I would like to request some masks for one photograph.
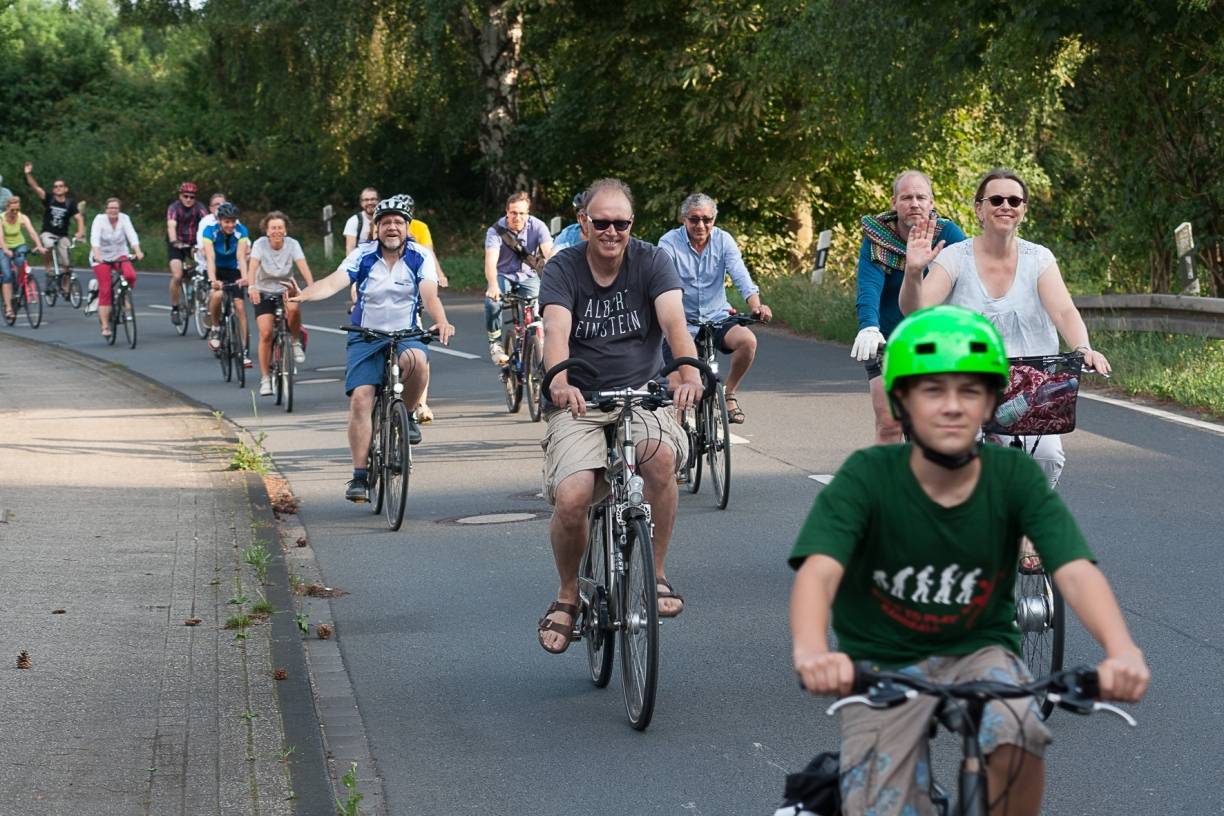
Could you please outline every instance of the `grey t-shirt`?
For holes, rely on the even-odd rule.
[[[653,244],[630,238],[619,274],[610,286],[602,287],[595,283],[587,260],[585,243],[566,248],[552,257],[544,269],[539,300],[543,312],[558,305],[572,313],[572,328],[569,344],[569,355],[589,362],[601,371],[597,382],[593,382],[580,371],[570,369],[568,382],[583,391],[627,387],[640,387],[655,377],[662,365],[662,328],[655,315],[654,300],[664,292],[681,289],[681,282],[668,255]]]
[[[255,286],[262,293],[277,295],[284,291],[293,272],[297,260],[305,257],[299,242],[291,237],[286,237],[281,250],[274,250],[266,236],[256,240],[251,249],[251,258],[259,262],[259,266],[256,276]]]

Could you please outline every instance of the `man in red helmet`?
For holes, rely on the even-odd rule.
[[[168,207],[166,211],[168,254],[171,277],[169,287],[172,322],[176,325],[186,319],[190,304],[180,305],[180,283],[183,272],[183,260],[190,257],[196,240],[197,228],[201,219],[207,214],[207,209],[197,201],[197,186],[191,182],[183,182],[178,189],[178,196]]]

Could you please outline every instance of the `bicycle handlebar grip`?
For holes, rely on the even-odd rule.
[[[854,681],[852,689],[852,694],[863,694],[880,679],[876,671],[874,664],[869,661],[859,660],[861,661],[854,661]]]
[[[578,358],[568,358],[549,369],[546,373],[541,385],[541,389],[546,396],[549,392],[551,384],[556,375],[571,368],[575,368],[580,370],[592,377],[598,377],[599,373],[598,369],[593,365],[586,361]]]

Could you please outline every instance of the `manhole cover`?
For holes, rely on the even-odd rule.
[[[536,513],[514,512],[512,513],[501,513],[470,516],[455,519],[455,523],[469,525],[499,524],[529,521],[538,517]]]

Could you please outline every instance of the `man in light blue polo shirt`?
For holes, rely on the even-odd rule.
[[[717,215],[717,202],[704,193],[694,193],[684,200],[679,210],[682,226],[665,233],[658,245],[672,258],[681,279],[685,312],[691,334],[697,332],[697,323],[726,321],[732,310],[724,292],[728,275],[754,315],[764,321],[772,319],[771,309],[760,301],[759,288],[752,281],[736,242],[730,234],[714,225]],[[715,346],[724,353],[731,355],[731,366],[725,382],[728,418],[731,423],[744,423],[745,415],[735,395],[736,389],[751,366],[755,356],[757,343],[755,335],[745,326],[724,323],[715,332]]]
[[[490,356],[495,365],[503,366],[509,359],[502,345],[501,295],[508,292],[525,297],[537,297],[540,289],[539,270],[543,269],[544,262],[554,254],[554,244],[547,227],[540,219],[530,215],[530,196],[525,192],[517,192],[508,197],[506,204],[506,214],[487,230],[484,245],[484,271],[487,284],[485,307],[486,327],[490,344]]]

